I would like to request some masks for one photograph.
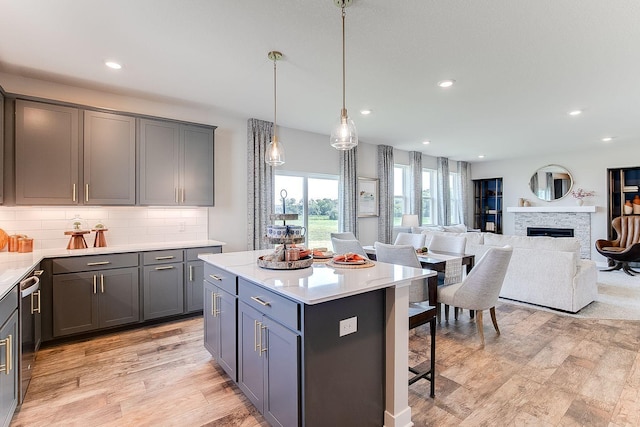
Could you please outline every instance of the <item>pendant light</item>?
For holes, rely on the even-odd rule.
[[[272,51],[268,53],[268,58],[273,61],[274,67],[274,110],[273,133],[272,141],[268,144],[265,155],[265,159],[266,163],[274,167],[282,165],[285,163],[285,157],[284,148],[277,138],[277,124],[276,120],[277,114],[277,78],[276,61],[282,58],[282,53],[277,51]]]
[[[342,110],[338,122],[334,127],[331,133],[330,142],[333,147],[339,150],[348,150],[353,148],[358,145],[357,131],[354,122],[348,116],[345,104],[345,31],[345,8],[351,4],[353,0],[334,0],[335,5],[341,8],[342,12],[342,76],[343,84],[342,90],[343,94],[342,99]]]

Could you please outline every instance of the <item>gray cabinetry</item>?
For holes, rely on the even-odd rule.
[[[204,294],[204,345],[218,363],[235,382],[237,378],[237,347],[236,324],[237,305],[236,288],[236,276],[210,266],[206,264],[205,269]]]
[[[13,414],[18,402],[18,396],[19,392],[18,383],[19,356],[20,338],[18,332],[18,291],[16,286],[6,295],[0,301],[0,425],[7,426],[10,424]]]
[[[139,313],[139,294],[138,277],[139,271],[137,267],[125,268],[86,272],[59,274],[53,276],[53,336],[57,337],[138,322],[140,318]]]
[[[203,310],[203,292],[204,270],[204,262],[198,259],[198,254],[209,253],[221,253],[221,246],[214,247],[192,248],[186,250],[185,292],[186,312],[193,312]]]
[[[84,138],[83,145],[84,149],[83,198],[84,204],[95,205],[135,205],[135,117],[92,111],[84,111]]]
[[[22,100],[16,100],[15,142],[16,204],[29,205],[47,204],[68,205],[77,204],[79,199],[78,161],[79,145],[79,110],[74,108]]]
[[[143,271],[143,311],[145,320],[181,314],[184,312],[184,276],[183,250],[168,250],[166,251],[155,251],[143,253],[144,266]]]
[[[144,205],[190,205],[213,206],[213,149],[214,127],[187,125],[174,122],[145,119],[139,119],[139,168],[139,204]]]
[[[1,86],[0,88],[0,205],[4,202],[4,145],[5,138],[4,127],[4,93]]]
[[[300,424],[300,392],[299,385],[300,337],[298,332],[300,307],[297,303],[239,278],[238,330],[238,385],[268,421],[271,425],[296,426]],[[285,324],[295,329],[286,328]]]

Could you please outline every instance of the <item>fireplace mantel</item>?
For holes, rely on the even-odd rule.
[[[546,212],[555,213],[565,212],[570,213],[578,213],[576,212],[592,213],[596,212],[596,206],[532,206],[528,207],[506,207],[507,212],[522,213],[542,213]]]

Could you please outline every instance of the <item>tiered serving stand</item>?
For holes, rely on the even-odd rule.
[[[313,264],[313,257],[309,255],[296,261],[279,261],[265,260],[263,256],[258,257],[257,262],[258,266],[268,269],[279,270],[290,270],[301,269],[309,267]],[[303,243],[305,239],[304,236],[294,237],[295,236],[285,235],[287,236],[274,238],[275,237],[263,236],[270,243],[275,245],[279,244],[283,245],[283,250],[286,255],[287,245]],[[270,221],[282,221],[286,227],[286,221],[298,220],[298,214],[286,214],[285,202],[287,194],[286,190],[282,189],[280,193],[282,199],[283,213],[270,215]]]

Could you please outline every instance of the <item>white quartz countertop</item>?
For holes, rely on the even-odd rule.
[[[431,270],[408,267],[374,261],[374,267],[353,269],[331,267],[325,263],[315,262],[311,267],[297,270],[273,270],[261,268],[257,264],[257,257],[273,252],[270,250],[235,252],[216,254],[203,254],[198,257],[210,264],[223,269],[299,302],[306,304],[315,304],[342,298],[374,290],[395,286],[407,286],[412,280],[433,276],[438,274]]]
[[[92,248],[69,250],[65,248],[43,250],[27,253],[5,252],[0,252],[0,299],[17,283],[45,258],[52,258],[76,256],[133,252],[185,248],[189,248],[211,246],[224,246],[226,243],[214,240],[199,240],[195,241],[185,241],[154,243],[143,243]]]

